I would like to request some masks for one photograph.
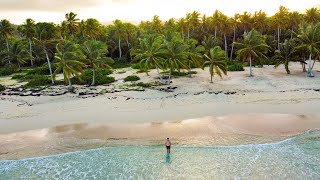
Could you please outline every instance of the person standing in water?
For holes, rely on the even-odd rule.
[[[167,150],[167,154],[170,154],[171,141],[170,141],[169,137],[168,137],[165,143],[165,144]]]

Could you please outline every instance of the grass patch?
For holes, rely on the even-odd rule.
[[[115,79],[114,77],[106,76],[112,73],[112,71],[110,70],[107,71],[106,69],[102,70],[101,69],[97,69],[95,79],[95,85],[98,85],[107,84],[111,83],[115,81]],[[93,71],[91,69],[87,69],[78,77],[73,77],[71,80],[71,81],[73,84],[82,85],[90,85],[92,82]]]
[[[189,72],[185,72],[179,71],[181,72],[177,71],[174,71],[170,74],[174,77],[179,77],[188,76],[189,74]],[[161,72],[160,74],[169,76],[170,72],[168,71],[163,71],[165,72]],[[191,71],[191,74],[197,74],[197,72],[195,71]]]
[[[146,83],[140,82],[135,85],[145,88],[148,88],[154,86],[161,86],[162,84],[158,81],[157,81],[150,83]]]
[[[5,90],[7,88],[5,86],[0,84],[0,92]]]
[[[33,78],[27,81],[29,82],[21,87],[25,88],[32,88],[42,86],[48,86],[52,84],[51,79],[47,76],[40,75],[37,75],[33,76],[29,76]]]
[[[130,81],[136,81],[140,80],[140,77],[133,75],[129,76],[128,76],[125,78],[124,79],[125,82]]]

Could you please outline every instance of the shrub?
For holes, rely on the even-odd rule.
[[[98,73],[102,73],[100,74],[107,76],[105,75],[109,75],[113,73],[113,71],[111,69],[99,68],[95,71]]]
[[[171,74],[173,77],[177,77],[188,76],[189,74],[189,72],[173,71]],[[160,73],[162,74],[168,75],[171,73],[169,71],[165,71],[165,72]],[[195,71],[191,71],[191,74],[197,74],[197,72]]]
[[[130,76],[128,76],[125,78],[124,79],[125,82],[130,81],[137,81],[141,79],[137,76],[133,75]]]
[[[140,69],[140,64],[138,63],[134,64],[132,64],[131,67],[133,69]]]
[[[6,89],[5,86],[4,86],[0,84],[0,92],[5,90]]]
[[[41,75],[38,75],[34,76],[29,76],[33,78],[29,80],[27,84],[22,87],[29,88],[41,86],[44,86],[51,85],[51,79],[49,77]]]
[[[146,88],[149,87],[153,86],[152,83],[146,83],[140,82],[135,85]]]
[[[7,64],[3,67],[5,68],[0,68],[0,76],[7,76],[12,74],[17,71],[18,67],[16,65],[12,64]]]
[[[111,72],[113,71],[109,70],[105,70],[107,69],[101,70],[103,69],[98,69],[96,72],[95,81],[95,85],[98,85],[107,84],[111,83],[115,81],[115,79],[114,77],[106,76],[107,75]],[[92,83],[92,77],[93,73],[91,69],[86,69],[82,74],[77,77],[73,77],[71,80],[71,81],[73,84],[84,85],[88,85]]]
[[[48,65],[46,64],[42,65],[44,66],[38,67],[28,71],[27,74],[28,75],[50,75],[50,71]],[[51,64],[52,72],[52,73],[54,72],[56,68],[54,64]]]
[[[16,74],[12,76],[12,79],[23,80],[25,79],[26,75],[22,74]]]
[[[228,67],[228,71],[244,71],[243,64],[241,63],[235,62],[232,64],[228,65],[227,69]]]

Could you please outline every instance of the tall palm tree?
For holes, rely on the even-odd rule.
[[[294,12],[290,12],[288,16],[289,16],[288,21],[288,27],[291,28],[291,40],[293,37],[293,35],[297,29],[299,25],[302,21],[303,17],[302,14],[298,13],[300,12],[295,11]]]
[[[29,52],[32,56],[32,50],[33,38],[35,35],[35,24],[34,20],[30,19],[26,19],[26,20],[23,25],[20,26],[19,25],[18,30],[22,35],[28,39],[29,43]],[[31,66],[32,68],[33,66],[33,59],[35,58],[30,58]]]
[[[279,65],[284,64],[287,74],[290,74],[289,66],[289,62],[292,61],[298,61],[299,59],[296,53],[295,48],[297,45],[296,41],[294,40],[285,40],[285,42],[281,44],[280,45],[281,51],[277,50],[276,49],[275,54],[273,58],[271,59],[276,60],[275,68],[277,68]]]
[[[315,24],[319,22],[320,22],[320,9],[314,8],[310,8],[312,9],[307,9],[305,16],[305,21],[308,23]]]
[[[226,56],[225,52],[222,50],[220,46],[216,46],[216,47],[210,49],[210,51],[209,55],[205,54],[204,55],[204,56],[207,61],[205,61],[202,67],[203,69],[207,66],[209,66],[209,70],[211,79],[210,82],[213,83],[213,77],[215,73],[222,78],[222,73],[226,75],[227,75],[227,70],[226,61],[229,60]]]
[[[80,61],[84,59],[84,57],[79,47],[79,46],[72,42],[67,41],[63,41],[59,43],[58,43],[56,47],[57,53],[56,51],[55,57],[56,65],[57,67],[54,73],[54,78],[57,73],[58,73],[62,72],[64,77],[65,83],[66,81],[69,85],[69,90],[73,90],[71,79],[72,76],[76,76],[80,73],[83,72],[83,68],[85,67],[85,63],[84,63]]]
[[[165,69],[164,63],[165,59],[163,57],[163,50],[161,45],[163,41],[160,37],[152,35],[148,35],[141,39],[140,40],[139,48],[131,50],[131,55],[134,56],[134,61],[139,61],[140,66],[144,71],[145,69],[147,75],[148,75],[148,71],[152,66],[156,67],[159,76],[162,84],[163,82],[162,77],[160,74],[159,69]]]
[[[299,33],[297,37],[298,41],[302,44],[301,45],[296,47],[297,50],[301,50],[302,49],[308,52],[309,54],[309,63],[308,76],[310,77],[314,77],[312,70],[315,62],[315,60],[312,60],[312,57],[315,57],[320,55],[320,23],[313,25],[312,24],[304,28],[305,27],[300,27]]]
[[[166,65],[168,66],[169,70],[169,78],[167,83],[170,84],[172,72],[175,70],[181,71],[180,70],[181,68],[188,69],[188,67],[185,62],[186,62],[188,58],[188,54],[187,50],[188,46],[184,42],[179,36],[176,36],[172,38],[171,41],[166,41],[164,44],[164,50],[166,61]]]
[[[102,33],[103,28],[102,27],[102,26],[97,19],[91,18],[88,19],[80,23],[81,28],[84,29],[82,33],[88,38],[93,40],[97,40]]]
[[[8,20],[4,19],[0,21],[0,38],[4,38],[6,42],[7,49],[8,51],[10,50],[9,47],[9,43],[8,38],[12,36],[13,36],[14,32],[14,29],[12,25]]]
[[[33,39],[36,44],[40,47],[45,54],[49,69],[52,83],[53,86],[54,84],[54,79],[51,64],[49,57],[49,53],[48,55],[50,49],[57,40],[57,30],[54,24],[50,23],[37,23],[35,29],[35,36]]]
[[[252,77],[253,76],[252,71],[252,60],[259,60],[263,58],[263,59],[267,59],[267,57],[263,54],[267,53],[270,47],[266,44],[264,39],[261,35],[261,34],[254,29],[247,33],[244,33],[243,38],[243,42],[236,42],[234,43],[237,49],[238,49],[236,53],[237,54],[237,58],[245,60],[248,60],[250,64],[250,77]]]
[[[74,34],[78,31],[79,25],[79,19],[76,18],[77,14],[76,14],[72,12],[65,14],[65,16],[66,20],[62,22],[66,23],[65,24],[67,29],[67,33],[72,35],[72,38],[74,38]]]
[[[116,19],[113,23],[114,23],[115,36],[118,40],[119,57],[120,59],[122,56],[121,41],[121,39],[124,35],[124,31],[123,27],[124,28],[123,24],[120,20]]]
[[[91,85],[95,85],[95,75],[96,69],[100,67],[105,68],[112,68],[108,65],[113,63],[113,61],[110,57],[106,57],[107,52],[108,53],[108,46],[100,41],[96,41],[92,40],[90,41],[86,41],[83,45],[82,50],[84,54],[86,57],[87,64],[91,66],[93,72],[92,81]]]
[[[25,44],[20,40],[21,41],[15,41],[11,47],[10,47],[9,51],[2,51],[3,56],[1,57],[5,57],[3,59],[4,62],[10,62],[17,65],[20,68],[18,69],[20,72],[21,68],[21,64],[22,65],[26,63],[26,60],[33,58],[31,54],[29,53]]]
[[[189,75],[191,78],[191,70],[192,66],[199,67],[202,65],[203,61],[203,53],[205,50],[205,48],[201,45],[196,45],[199,43],[196,40],[192,39],[191,38],[188,44],[187,55],[188,53],[188,63]]]
[[[244,34],[245,33],[246,33],[251,29],[252,23],[252,15],[246,11],[244,13],[239,15],[239,21],[241,26],[242,26]]]
[[[286,28],[288,23],[289,12],[287,8],[283,6],[280,6],[278,12],[274,14],[274,16],[272,18],[273,22],[277,27],[278,44],[278,50],[280,50],[280,44],[281,30]]]

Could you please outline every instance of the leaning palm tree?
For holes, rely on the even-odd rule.
[[[1,54],[3,54],[3,61],[6,62],[12,62],[12,63],[17,65],[20,68],[18,69],[20,72],[21,68],[21,65],[25,64],[27,62],[25,61],[33,58],[31,54],[29,53],[25,44],[24,45],[22,41],[17,41],[10,47],[9,51],[2,51]]]
[[[197,41],[193,39],[190,39],[188,45],[187,53],[188,55],[188,63],[189,75],[191,78],[191,70],[192,66],[198,67],[202,67],[201,66],[203,62],[203,53],[205,50],[205,48],[203,46],[199,45],[197,45]]]
[[[66,41],[57,44],[56,49],[57,51],[55,55],[55,59],[56,63],[55,63],[57,67],[54,73],[54,78],[56,74],[62,72],[64,77],[65,82],[69,84],[69,90],[73,90],[71,79],[72,76],[76,76],[80,73],[83,72],[83,68],[85,67],[85,63],[84,63],[80,61],[84,59],[84,56],[81,51],[79,47],[79,46],[72,42]]]
[[[295,48],[297,45],[296,41],[294,40],[285,40],[285,42],[280,44],[280,50],[276,50],[275,53],[274,57],[271,59],[276,60],[275,68],[276,68],[282,64],[284,64],[285,69],[288,75],[289,74],[290,74],[289,66],[289,62],[292,61],[299,61],[299,59],[295,50]],[[306,62],[300,61],[301,63],[305,63]]]
[[[162,77],[160,74],[159,69],[165,69],[164,64],[165,59],[163,57],[163,50],[161,45],[163,41],[160,37],[154,36],[146,36],[142,39],[140,39],[140,45],[138,49],[135,49],[131,50],[131,55],[134,56],[134,61],[139,61],[140,67],[144,70],[145,70],[147,75],[148,75],[148,71],[152,66],[156,68],[162,84],[163,82]]]
[[[253,76],[252,71],[252,60],[256,60],[267,59],[267,57],[263,54],[267,53],[270,47],[265,43],[264,37],[262,37],[260,33],[253,29],[253,30],[247,33],[245,32],[243,36],[243,42],[234,42],[234,44],[238,50],[237,51],[236,53],[238,58],[245,60],[248,60],[250,64],[250,77],[252,77]]]
[[[92,86],[95,85],[95,75],[96,69],[100,67],[107,68],[112,68],[108,65],[111,64],[114,62],[111,57],[106,57],[107,52],[108,53],[108,46],[100,41],[99,41],[92,40],[84,42],[84,43],[82,47],[82,51],[86,57],[87,64],[92,67],[93,74],[92,78],[92,82],[91,84]]]
[[[310,25],[306,27],[300,27],[300,30],[298,35],[297,38],[301,45],[296,47],[297,50],[302,50],[300,49],[306,50],[309,54],[309,63],[308,76],[310,77],[314,77],[312,70],[315,62],[312,58],[320,55],[320,23],[319,23],[315,25]]]
[[[53,43],[57,41],[55,38],[56,32],[56,26],[50,23],[39,23],[36,25],[35,32],[35,36],[33,39],[36,44],[40,47],[45,54],[49,69],[52,83],[53,86],[54,84],[54,79],[50,61],[49,56],[49,49],[53,44]]]
[[[167,84],[170,84],[172,72],[175,70],[181,71],[180,70],[181,68],[186,69],[188,69],[186,62],[188,58],[188,54],[187,50],[188,46],[184,42],[180,36],[175,36],[171,41],[167,42],[165,42],[164,47],[164,52],[166,60],[166,65],[169,69],[169,78],[167,82]]]
[[[222,73],[226,75],[227,75],[227,68],[226,61],[228,61],[228,57],[227,59],[225,52],[221,49],[220,45],[210,49],[210,53],[209,56],[206,54],[204,54],[205,59],[209,61],[205,61],[202,67],[203,69],[207,66],[209,65],[209,69],[211,78],[211,81],[209,82],[213,83],[213,77],[215,73],[222,78]]]

